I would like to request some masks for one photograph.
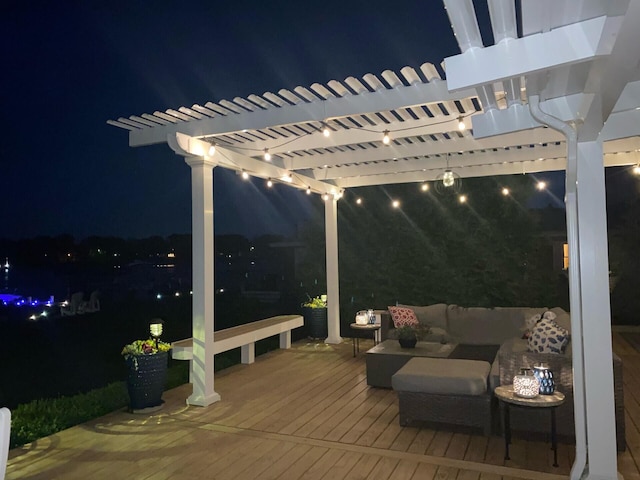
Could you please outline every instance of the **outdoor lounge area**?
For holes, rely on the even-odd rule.
[[[482,431],[450,428],[437,429],[399,426],[398,401],[394,390],[369,387],[366,383],[364,353],[353,358],[351,344],[346,340],[338,345],[297,342],[288,350],[277,350],[260,357],[252,365],[237,365],[218,373],[216,386],[223,400],[205,409],[184,404],[192,386],[185,385],[165,393],[166,404],[161,411],[150,415],[135,415],[120,411],[10,451],[7,479],[102,478],[170,479],[252,479],[257,478],[398,479],[567,479],[575,450],[573,445],[559,443],[557,468],[552,466],[553,456],[548,443],[515,436],[512,441],[509,460],[504,460],[504,444],[501,435],[483,436]],[[640,353],[618,332],[613,333],[614,351],[623,359],[627,450],[617,456],[618,469],[625,479],[638,479],[640,454]],[[373,340],[362,340],[363,349],[373,347]]]

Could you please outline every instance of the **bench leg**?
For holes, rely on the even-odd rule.
[[[291,332],[292,331],[288,330],[279,334],[279,345],[280,349],[286,349],[291,348]]]
[[[241,364],[249,364],[254,363],[255,359],[255,343],[253,342],[246,345],[241,346]]]

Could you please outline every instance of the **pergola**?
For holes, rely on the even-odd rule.
[[[325,196],[328,315],[328,343],[340,343],[337,202],[346,189],[360,186],[435,181],[448,167],[462,178],[566,170],[566,207],[570,262],[570,301],[573,347],[576,439],[576,457],[570,478],[617,479],[608,269],[604,167],[636,164],[640,143],[640,0],[545,0],[518,2],[511,0],[488,0],[495,45],[483,46],[472,0],[443,0],[462,54],[445,59],[446,81],[438,68],[430,63],[382,73],[286,90],[122,118],[107,123],[129,130],[130,146],[166,143],[191,166],[193,239],[193,393],[188,400],[189,404],[206,406],[221,399],[214,389],[213,351],[214,337],[214,293],[213,168],[218,166]]]

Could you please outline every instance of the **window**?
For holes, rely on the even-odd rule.
[[[569,268],[569,256],[568,243],[564,243],[563,246],[563,269],[566,270]]]

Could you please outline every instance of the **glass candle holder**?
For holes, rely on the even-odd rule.
[[[518,375],[514,376],[513,383],[514,394],[519,397],[526,398],[534,398],[539,394],[540,384],[538,380],[531,370],[523,368]]]

